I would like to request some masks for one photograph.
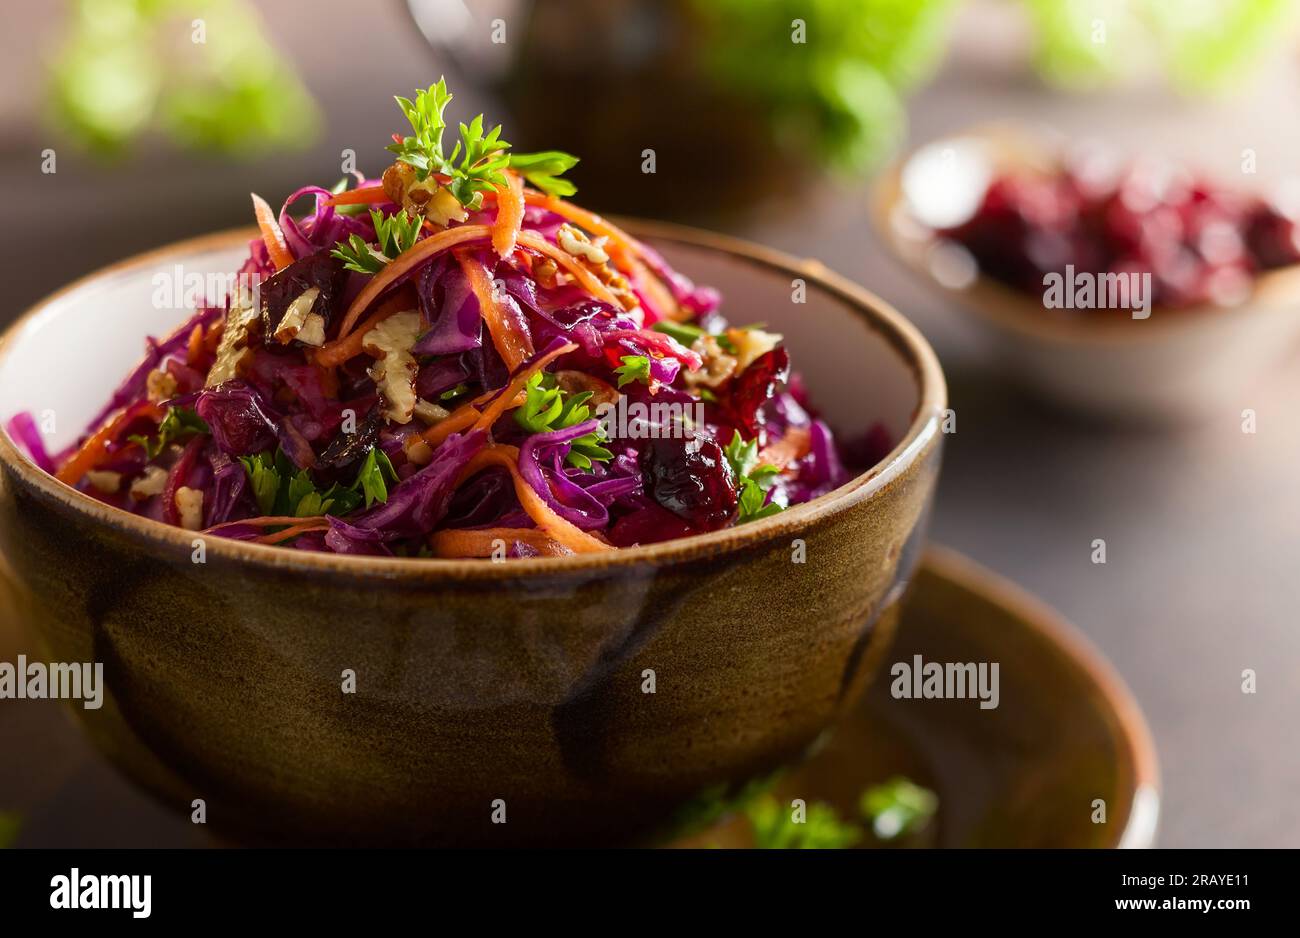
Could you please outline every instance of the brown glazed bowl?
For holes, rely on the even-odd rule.
[[[795,363],[832,427],[857,432],[881,420],[897,445],[881,463],[825,497],[740,528],[609,554],[507,561],[370,558],[309,553],[208,537],[203,563],[194,562],[196,535],[108,507],[43,473],[0,433],[0,546],[18,578],[24,614],[52,662],[103,662],[106,689],[101,710],[73,709],[92,739],[122,770],[181,812],[202,798],[211,828],[243,842],[355,844],[563,844],[635,842],[661,827],[679,805],[703,789],[751,777],[797,758],[855,701],[881,652],[918,551],[939,464],[945,384],[936,358],[916,329],[879,299],[816,265],[714,235],[657,225],[632,226],[684,273],[721,289],[733,322],[763,321],[786,336]],[[0,342],[0,419],[25,409],[52,426],[51,451],[69,445],[139,355],[146,334],[159,334],[186,314],[167,305],[167,276],[233,271],[243,257],[250,231],[201,237],[123,262],[63,289],[24,315]],[[355,673],[355,693],[341,692],[345,669]]]

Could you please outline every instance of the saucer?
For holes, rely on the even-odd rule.
[[[1154,839],[1159,807],[1159,779],[1154,747],[1143,715],[1112,667],[1073,626],[1024,591],[952,550],[931,547],[914,580],[897,633],[864,700],[806,762],[775,780],[769,794],[787,811],[793,799],[830,804],[843,822],[865,826],[858,807],[863,791],[900,776],[937,794],[938,808],[928,824],[912,836],[889,841],[904,846],[1031,848],[1148,847]],[[984,709],[975,698],[897,699],[915,683],[903,678],[917,662],[998,664],[998,706]],[[712,828],[672,842],[675,847],[753,847],[750,823],[742,810]],[[863,846],[884,845],[868,833]]]
[[[937,794],[938,810],[920,831],[892,842],[907,846],[980,847],[1143,847],[1152,844],[1159,808],[1158,770],[1148,728],[1131,695],[1108,664],[1075,629],[1032,597],[951,550],[930,548],[916,576],[893,643],[862,702],[802,765],[787,771],[773,783],[770,794],[782,806],[795,799],[832,805],[845,823],[860,822],[857,805],[863,790],[901,776]],[[199,847],[220,845],[214,837],[132,786],[97,753],[58,702],[6,699],[0,707],[0,749],[17,755],[0,765],[0,814],[18,816],[17,847]],[[997,707],[983,707],[972,697],[896,699],[891,667],[917,662],[998,664]],[[669,844],[676,847],[752,846],[749,820],[737,811],[719,823]],[[17,620],[7,590],[0,590],[0,661],[39,654]]]

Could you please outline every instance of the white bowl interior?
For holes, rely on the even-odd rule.
[[[171,301],[171,285],[237,270],[246,256],[246,242],[236,240],[226,247],[184,251],[131,264],[94,278],[50,302],[11,335],[0,358],[0,417],[6,422],[17,412],[31,412],[44,433],[47,448],[53,453],[73,443],[144,352],[146,336],[164,337],[191,314]],[[880,420],[896,443],[904,435],[919,404],[918,378],[890,341],[855,312],[849,303],[809,282],[804,303],[794,302],[795,288],[790,274],[738,256],[677,242],[652,242],[674,267],[697,282],[718,288],[723,296],[723,313],[736,325],[760,322],[785,336],[794,368],[802,373],[813,401],[836,431],[858,434]]]

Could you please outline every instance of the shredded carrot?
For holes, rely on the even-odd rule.
[[[789,427],[785,435],[762,449],[758,454],[758,464],[767,464],[783,469],[796,460],[803,457],[809,452],[811,439],[810,430],[806,427]]]
[[[293,519],[296,523],[285,529],[280,531],[262,535],[254,539],[257,543],[270,544],[277,544],[297,537],[302,534],[328,528],[328,521],[323,517],[307,519]]]
[[[467,428],[475,424],[481,415],[474,402],[470,402],[460,406],[445,418],[436,424],[423,431],[422,436],[430,446],[436,447],[444,441],[451,434]]]
[[[507,258],[513,251],[524,219],[525,207],[522,178],[512,173],[507,173],[507,186],[497,189],[497,198],[498,208],[492,234],[493,247],[501,258]]]
[[[515,375],[507,385],[486,408],[473,426],[475,430],[490,428],[502,414],[512,407],[520,406],[519,397],[524,394],[524,389],[530,377],[542,369],[553,360],[564,354],[576,350],[578,346],[574,343],[568,342],[539,357],[530,365]]]
[[[267,248],[269,256],[277,271],[293,263],[294,259],[270,206],[256,193],[251,194],[257,223],[264,243]]]
[[[306,521],[325,520],[323,516],[316,516],[307,519],[293,516],[258,516],[253,518],[228,521],[211,526],[202,533],[211,533],[227,527],[242,525],[248,525],[256,527],[287,526],[297,525]]]
[[[331,206],[363,204],[373,204],[390,200],[382,185],[377,186],[369,186],[342,192],[327,200],[325,204]]]
[[[192,368],[197,367],[203,352],[203,329],[201,325],[196,324],[191,332],[189,336],[187,345],[186,364]]]
[[[586,267],[579,263],[576,259],[541,236],[531,231],[521,231],[518,236],[518,243],[550,258],[568,273],[576,278],[589,293],[617,309],[622,309],[622,304],[604,284]]]
[[[446,530],[435,532],[429,539],[430,546],[435,556],[456,558],[477,557],[490,557],[495,554],[500,542],[507,544],[518,542],[526,544],[544,556],[561,556],[573,552],[541,530],[532,528],[489,528],[473,530]]]
[[[524,195],[525,204],[544,208],[583,228],[592,235],[607,238],[606,249],[618,269],[631,278],[635,286],[639,287],[662,316],[675,320],[685,318],[672,295],[658,278],[646,266],[641,260],[644,249],[639,241],[599,215],[568,202],[533,190],[527,190]]]
[[[516,321],[510,310],[499,301],[491,273],[484,264],[464,251],[456,251],[456,257],[479,304],[480,310],[494,345],[508,369],[512,372],[535,353],[531,337],[522,325]]]
[[[488,239],[491,235],[491,229],[485,225],[464,225],[448,229],[418,241],[409,249],[387,264],[382,270],[375,274],[352,302],[340,326],[335,342],[339,342],[350,334],[362,314],[377,297],[397,280],[427,258],[443,250],[472,241]]]
[[[362,352],[364,336],[380,322],[398,312],[415,308],[418,301],[413,289],[407,289],[395,293],[381,303],[371,315],[352,333],[342,338],[338,338],[320,347],[314,354],[313,359],[316,364],[323,367],[334,367],[344,363]]]
[[[519,452],[517,447],[500,444],[490,444],[471,459],[462,472],[461,479],[466,479],[490,466],[502,466],[510,473],[520,504],[541,530],[557,543],[576,553],[588,553],[615,550],[613,546],[583,531],[557,514],[522,476],[518,468]]]
[[[72,486],[77,485],[88,471],[95,469],[108,456],[107,447],[120,433],[127,423],[141,417],[149,417],[157,422],[162,420],[164,416],[160,407],[151,403],[142,403],[126,407],[104,423],[99,430],[92,434],[55,474],[60,481]]]

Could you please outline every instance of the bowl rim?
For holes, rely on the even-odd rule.
[[[934,440],[947,399],[946,383],[936,354],[915,326],[877,296],[811,258],[805,260],[737,238],[671,223],[621,219],[636,236],[729,255],[761,267],[802,279],[843,303],[869,327],[881,334],[912,372],[919,398],[907,430],[885,458],[831,492],[750,524],[667,541],[604,552],[520,559],[499,563],[477,558],[415,558],[363,556],[301,550],[234,540],[179,528],[110,506],[65,484],[38,467],[10,438],[7,429],[0,426],[0,461],[26,485],[93,524],[102,524],[155,548],[168,548],[188,555],[196,538],[203,538],[206,561],[228,560],[266,569],[351,575],[403,581],[510,579],[529,574],[558,575],[688,561],[730,552],[794,533],[865,500],[902,474]],[[233,228],[185,239],[125,258],[78,278],[30,306],[0,334],[0,367],[10,353],[17,337],[56,302],[105,279],[130,275],[179,255],[219,250],[257,237],[255,227]]]
[[[1264,271],[1253,277],[1250,297],[1235,307],[1200,304],[1178,309],[1153,305],[1146,320],[1133,320],[1129,317],[1095,319],[1088,317],[1068,318],[1043,314],[1045,309],[1025,294],[980,272],[972,283],[963,288],[947,287],[935,280],[919,261],[919,256],[940,240],[932,234],[915,242],[906,242],[894,229],[892,218],[895,209],[902,207],[901,179],[903,167],[921,148],[948,140],[972,138],[994,142],[1010,139],[1026,141],[1050,156],[1045,133],[1033,134],[1032,128],[1003,122],[976,124],[943,134],[907,150],[888,165],[870,188],[868,215],[873,229],[894,257],[923,282],[961,300],[964,311],[1008,329],[1046,341],[1109,346],[1156,341],[1234,316],[1265,315],[1268,307],[1252,301],[1282,291],[1300,292],[1300,263]],[[1142,323],[1136,330],[1132,322]]]

